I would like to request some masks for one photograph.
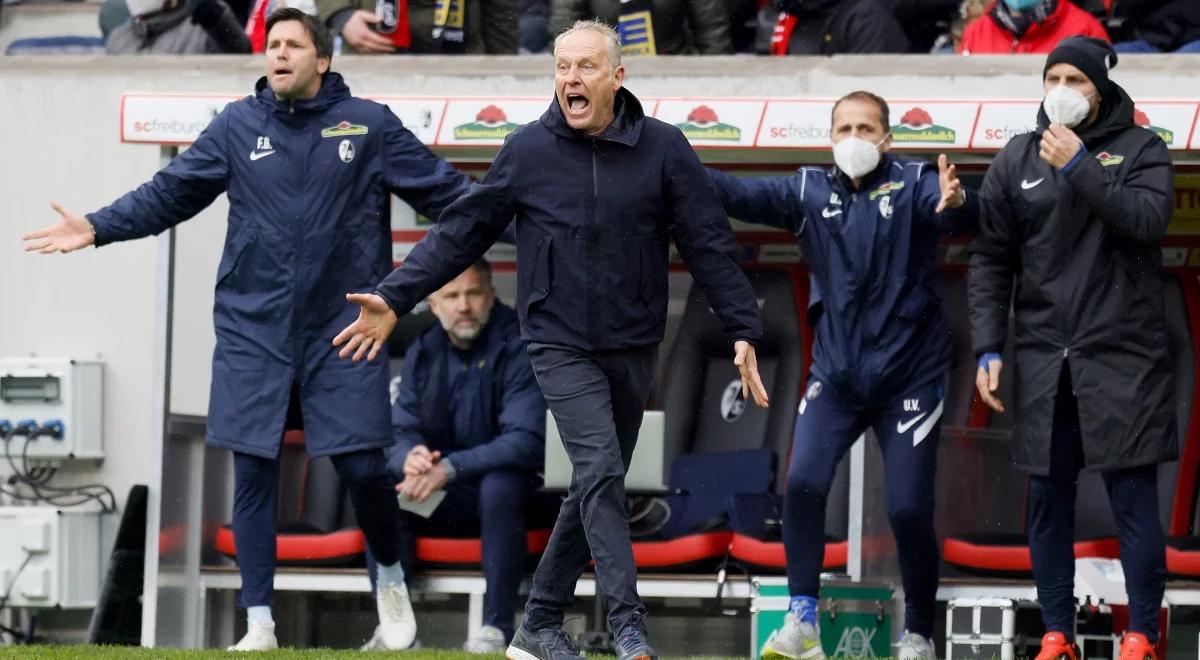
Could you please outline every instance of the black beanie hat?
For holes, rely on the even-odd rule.
[[[1078,36],[1073,36],[1062,40],[1047,57],[1043,73],[1043,80],[1047,71],[1055,64],[1066,63],[1074,66],[1084,73],[1103,96],[1110,88],[1109,71],[1117,65],[1117,55],[1109,43],[1097,38]]]

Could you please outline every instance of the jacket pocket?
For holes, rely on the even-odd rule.
[[[529,271],[525,273],[520,273],[520,279],[529,283],[529,287],[524,300],[519,306],[519,314],[520,320],[523,324],[531,311],[542,305],[549,296],[552,278],[551,268],[552,246],[552,239],[544,236],[536,245],[534,256]],[[517,265],[520,271],[520,259]]]
[[[664,262],[663,253],[666,249],[655,239],[644,239],[639,246],[640,297],[648,312],[652,315],[656,322],[661,323],[665,321],[667,311],[668,269],[669,265]]]
[[[236,272],[246,253],[255,240],[257,234],[251,226],[247,226],[239,228],[235,225],[231,225],[223,255],[217,271],[216,288],[221,288]]]

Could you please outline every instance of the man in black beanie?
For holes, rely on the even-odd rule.
[[[980,229],[971,248],[969,295],[974,349],[979,360],[976,385],[984,402],[998,412],[1005,408],[997,397],[1011,306],[1015,316],[1014,461],[1030,473],[1029,537],[1033,571],[1046,630],[1038,660],[1076,660],[1073,538],[1076,483],[1080,469],[1101,471],[1119,531],[1120,554],[1130,606],[1130,624],[1122,640],[1121,658],[1157,658],[1158,618],[1165,582],[1165,552],[1157,496],[1157,464],[1177,458],[1172,368],[1166,336],[1160,245],[1173,209],[1173,170],[1166,145],[1155,133],[1134,125],[1134,102],[1108,75],[1118,58],[1109,45],[1097,39],[1074,37],[1063,40],[1047,58],[1044,74],[1045,95],[1036,132],[1014,137],[996,157],[980,191]]]

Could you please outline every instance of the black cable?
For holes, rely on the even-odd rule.
[[[10,430],[4,437],[4,455],[13,472],[13,477],[19,483],[23,483],[33,491],[34,496],[27,496],[15,491],[8,491],[0,488],[0,492],[20,500],[39,502],[64,508],[79,506],[95,500],[104,512],[111,512],[117,509],[115,495],[109,487],[103,484],[87,484],[71,487],[57,487],[48,485],[49,480],[57,473],[57,468],[44,468],[50,471],[43,477],[34,477],[29,471],[27,465],[27,452],[33,437],[26,435],[21,457],[23,470],[18,468],[12,456],[11,440],[16,430]],[[108,495],[108,503],[104,501],[104,495]]]
[[[11,596],[14,587],[24,569],[32,559],[34,555],[27,551],[26,556],[24,560],[17,570],[9,584],[2,598],[0,598],[0,611],[4,610]]]

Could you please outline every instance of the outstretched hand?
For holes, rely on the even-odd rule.
[[[342,360],[350,357],[356,364],[365,357],[369,361],[373,362],[397,323],[397,316],[383,298],[375,294],[347,294],[346,298],[349,302],[359,305],[360,311],[357,320],[337,335],[333,340],[334,347],[345,346],[337,353]]]
[[[940,154],[938,158],[939,182],[941,198],[934,212],[941,213],[947,209],[957,208],[965,204],[965,195],[960,181],[957,174],[955,165],[949,164],[948,157],[944,154]]]
[[[95,244],[95,235],[92,225],[84,218],[68,211],[56,202],[51,201],[51,207],[61,215],[61,220],[55,225],[22,236],[25,252],[35,251],[44,254],[51,254],[57,252],[67,253]]]
[[[740,373],[742,384],[742,397],[747,400],[752,395],[754,400],[757,405],[764,408],[769,406],[769,399],[757,367],[756,351],[753,345],[746,341],[742,340],[735,343],[735,356],[734,363]]]

